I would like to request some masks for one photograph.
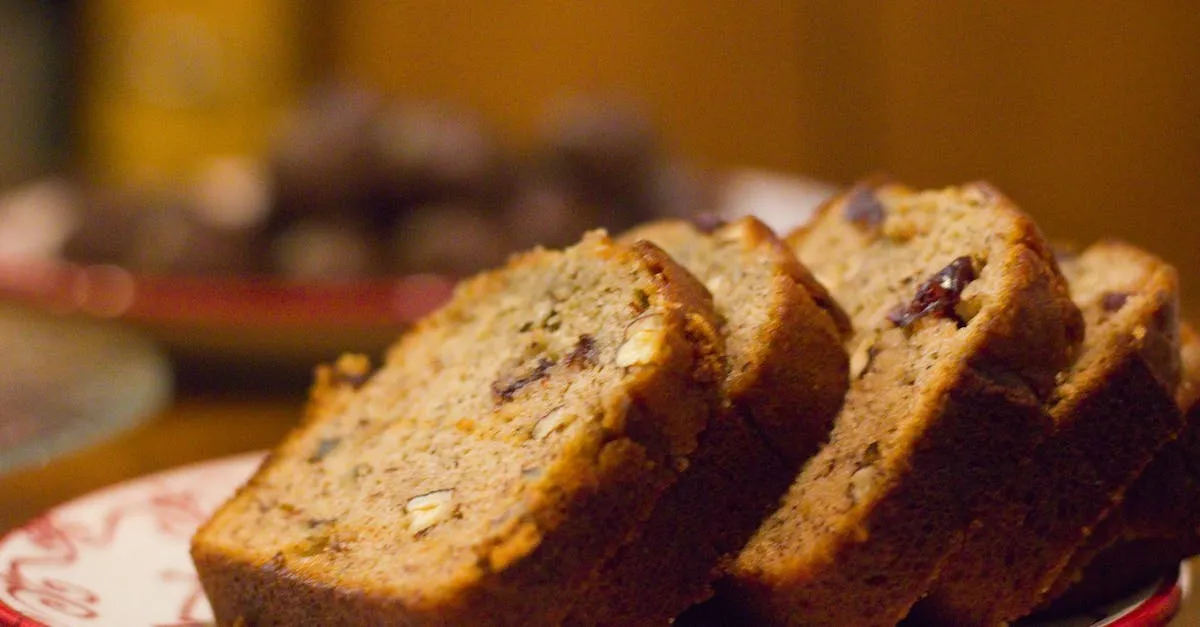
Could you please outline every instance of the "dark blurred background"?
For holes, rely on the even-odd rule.
[[[300,274],[421,267],[464,271],[491,258],[487,251],[461,264],[437,250],[378,267],[373,257],[395,255],[396,241],[359,250],[337,238],[344,232],[378,232],[370,212],[398,203],[438,206],[440,213],[414,213],[387,228],[422,232],[399,246],[408,251],[442,232],[520,232],[521,219],[540,225],[545,191],[574,196],[546,214],[574,228],[613,217],[606,206],[703,203],[703,179],[730,168],[749,167],[841,183],[881,170],[918,186],[933,186],[988,178],[1034,215],[1051,236],[1083,242],[1111,235],[1148,247],[1181,267],[1188,310],[1200,314],[1200,27],[1200,7],[1194,2],[876,2],[832,0],[781,2],[613,0],[609,2],[309,2],[214,0],[98,0],[82,2],[1,1],[0,12],[0,184],[9,190],[64,173],[89,205],[118,205],[156,213],[180,203],[214,203],[226,226],[239,220],[231,207],[255,206],[266,188],[285,220],[272,218],[269,262]],[[622,198],[621,167],[653,170],[654,192]],[[614,134],[620,164],[600,163],[604,181],[590,181],[587,167]],[[372,198],[315,198],[340,186],[362,190],[366,175]],[[313,241],[340,251],[333,262],[304,256]],[[72,241],[69,249],[103,257],[103,243]],[[341,205],[366,204],[365,218],[343,219]],[[382,154],[360,155],[357,147],[382,142]],[[118,232],[112,221],[87,227],[93,233]],[[220,243],[203,247],[205,260],[220,257]],[[518,214],[493,223],[479,220],[499,211]],[[491,151],[522,154],[520,159],[494,161]],[[262,269],[262,262],[247,261],[228,270]],[[504,197],[503,209],[480,208],[491,199]],[[187,188],[183,201],[166,190]],[[418,167],[403,159],[425,154]],[[518,237],[500,248],[527,244]]]

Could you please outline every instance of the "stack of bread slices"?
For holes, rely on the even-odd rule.
[[[1200,547],[1200,427],[1185,419],[1200,412],[1200,339],[1179,325],[1176,271],[1153,255],[1119,242],[1100,242],[1076,253],[1055,253],[1029,218],[986,183],[922,192],[891,183],[863,183],[828,202],[805,227],[780,237],[752,217],[706,229],[680,220],[649,224],[612,238],[597,231],[566,250],[534,250],[460,284],[450,302],[405,333],[376,370],[360,355],[320,368],[305,419],[194,537],[192,554],[219,625],[726,625],[1002,625],[1043,608],[1067,612],[1118,586],[1088,565],[1143,557],[1140,573],[1151,577]]]

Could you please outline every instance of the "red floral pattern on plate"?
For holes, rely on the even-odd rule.
[[[188,555],[188,540],[198,525],[255,469],[263,454],[254,453],[165,472],[94,493],[64,505],[32,521],[0,540],[0,625],[19,627],[45,626],[198,627],[211,625],[212,617]]]
[[[109,488],[59,506],[0,539],[0,627],[211,627],[213,618],[188,555],[189,539],[198,525],[254,471],[264,454],[252,453],[164,472]],[[1178,582],[1171,578],[1109,610],[1115,613],[1097,623],[1110,627],[1157,627],[1165,625],[1189,591],[1190,574],[1185,568]],[[1093,621],[1082,617],[1054,625],[1085,625]]]

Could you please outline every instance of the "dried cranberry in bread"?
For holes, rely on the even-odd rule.
[[[787,246],[757,219],[745,218],[707,234],[685,221],[659,221],[624,234],[622,241],[648,240],[658,245],[709,287],[726,341],[729,368],[721,386],[730,408],[711,420],[686,471],[659,502],[637,540],[622,548],[578,599],[566,625],[665,625],[689,606],[709,598],[719,561],[741,547],[794,477],[799,467],[824,441],[847,388],[847,358],[841,344],[841,331],[848,331],[848,321],[795,258]]]
[[[914,608],[913,615],[922,624],[991,626],[1003,624],[1029,614],[1066,565],[1071,555],[1108,510],[1115,506],[1152,457],[1182,426],[1182,417],[1172,397],[1179,380],[1178,280],[1174,269],[1156,257],[1127,244],[1109,241],[1095,244],[1078,255],[1060,261],[1075,302],[1085,315],[1086,331],[1079,357],[1064,374],[1046,408],[1055,430],[1022,467],[1015,480],[1001,494],[1001,505],[968,536],[965,545],[943,566],[934,589]]]
[[[621,246],[593,233],[564,252],[536,251],[516,257],[504,268],[461,283],[449,304],[417,324],[392,348],[384,367],[368,378],[362,367],[323,371],[308,419],[279,445],[251,480],[194,537],[192,554],[219,625],[367,625],[550,625],[560,623],[575,592],[633,533],[686,463],[709,417],[718,409],[724,352],[709,294],[695,279],[650,243]]]
[[[1047,604],[1043,609],[1050,614],[1072,613],[1120,595],[1177,567],[1181,560],[1200,553],[1200,335],[1187,323],[1180,325],[1182,377],[1175,396],[1178,407],[1184,412],[1186,425],[1179,437],[1162,448],[1127,492],[1124,502],[1106,517],[1077,551],[1045,597]]]
[[[1053,391],[1056,373],[1069,364],[1082,335],[1082,323],[1048,247],[1030,219],[989,186],[976,184],[919,194],[897,185],[859,186],[827,204],[811,224],[789,237],[795,251],[850,315],[856,331],[849,343],[851,386],[828,443],[806,465],[776,512],[766,520],[732,565],[720,588],[722,597],[763,623],[787,625],[894,625],[930,586],[937,570],[996,491],[1048,431],[1049,424],[1040,408]]]

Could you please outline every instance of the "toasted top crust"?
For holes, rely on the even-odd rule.
[[[725,334],[729,368],[722,386],[730,402],[766,437],[768,445],[781,452],[792,465],[806,460],[826,438],[835,412],[842,402],[847,385],[846,356],[839,342],[850,334],[849,318],[797,259],[785,243],[757,218],[745,217],[705,233],[688,221],[666,220],[645,225],[624,234],[620,241],[648,240],[660,246],[709,288]]]
[[[341,368],[323,371],[309,418],[276,449],[251,481],[196,534],[192,553],[220,618],[257,613],[278,618],[302,608],[312,620],[418,622],[430,620],[554,623],[557,596],[565,596],[625,540],[695,447],[697,435],[718,403],[716,384],[724,370],[722,346],[707,291],[659,249],[644,242],[627,248],[596,232],[563,253],[538,250],[513,258],[505,268],[463,282],[447,305],[421,322],[390,351],[385,367],[365,381]],[[246,600],[231,579],[259,582],[262,601]],[[354,380],[360,389],[329,391],[329,379]]]
[[[991,276],[1003,275],[996,286],[987,288],[996,295],[986,316],[970,328],[972,341],[962,344],[969,353],[989,333],[985,326],[1001,326],[1027,311],[1011,311],[1005,306],[1019,299],[1016,291],[1038,278],[1046,281],[1042,305],[1049,307],[1047,316],[1029,316],[1043,325],[1037,328],[1003,330],[1013,333],[1013,341],[1004,342],[1002,359],[1019,367],[1022,377],[1043,397],[1052,391],[1060,368],[1072,361],[1085,332],[1082,317],[1069,299],[1069,290],[1052,252],[1034,222],[992,186],[981,181],[954,188],[919,193],[878,176],[827,202],[812,220],[786,237],[796,254],[850,315],[856,333],[846,344],[852,350],[873,339],[879,328],[890,328],[888,314],[912,298],[917,284],[961,256],[971,256],[977,278],[965,287],[953,314],[970,323],[978,312],[976,296],[985,289]],[[1049,333],[1052,343],[1041,346],[1020,341],[1026,337],[1043,337]],[[915,249],[927,257],[917,260],[909,258]],[[1041,278],[1039,266],[1048,266],[1049,275]],[[921,269],[913,273],[915,262]]]

